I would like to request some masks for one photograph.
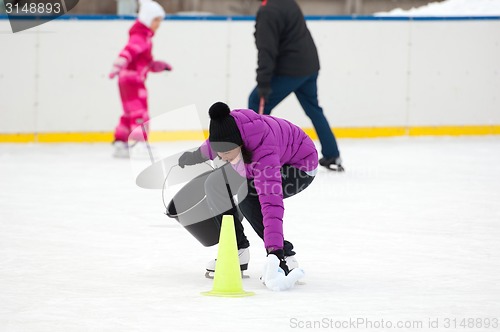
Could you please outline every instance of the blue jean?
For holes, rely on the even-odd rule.
[[[319,106],[317,92],[317,84],[318,72],[312,75],[303,77],[281,76],[274,76],[271,81],[271,92],[265,104],[264,110],[264,114],[269,115],[274,107],[275,107],[290,94],[293,92],[307,115],[311,120],[317,134],[322,147],[321,151],[323,156],[327,158],[339,157],[340,154],[335,137],[321,107]],[[258,112],[260,99],[256,86],[249,96],[248,108]]]

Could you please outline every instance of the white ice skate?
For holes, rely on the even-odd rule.
[[[293,256],[289,256],[285,257],[285,260],[287,267],[288,265],[289,271],[293,271],[292,270],[299,267],[298,261],[296,259],[294,254]]]
[[[248,269],[248,265],[250,258],[250,252],[249,248],[238,249],[238,255],[240,264],[240,268],[242,276],[242,278],[248,278],[250,277],[242,273]],[[205,277],[212,279],[214,278],[215,269],[216,265],[216,259],[213,259],[207,263]]]
[[[129,147],[127,142],[119,141],[115,141],[113,144],[114,148],[113,157],[118,158],[129,158]]]
[[[137,160],[151,160],[153,156],[153,149],[149,143],[150,142],[144,142],[140,141],[142,142],[135,142],[129,146],[129,151],[130,159]],[[154,157],[153,160],[154,162]]]

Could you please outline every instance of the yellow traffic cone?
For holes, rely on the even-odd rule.
[[[254,295],[254,292],[247,292],[243,290],[241,274],[237,248],[234,223],[233,216],[224,215],[223,217],[219,241],[218,254],[216,262],[215,272],[213,286],[213,290],[206,292],[202,292],[203,295],[225,297],[242,297]]]

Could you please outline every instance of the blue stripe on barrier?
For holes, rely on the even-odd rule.
[[[465,21],[488,20],[500,20],[500,16],[418,16],[414,17],[406,16],[366,16],[362,15],[340,16],[325,16],[312,15],[306,16],[306,20],[311,21]],[[211,15],[202,16],[202,15],[193,16],[187,15],[168,15],[164,20],[185,21],[254,21],[256,16],[233,16]],[[56,20],[135,20],[137,16],[129,15],[63,15]],[[38,19],[47,19],[46,16],[26,16],[18,18],[31,20]],[[10,17],[6,15],[0,15],[0,20],[6,20]]]

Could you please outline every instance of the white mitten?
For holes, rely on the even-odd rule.
[[[290,289],[294,286],[297,281],[305,276],[305,272],[299,268],[294,269],[286,276],[284,271],[280,266],[280,261],[276,255],[271,254],[268,255],[266,263],[264,267],[262,280],[268,289],[275,291],[282,291]]]

